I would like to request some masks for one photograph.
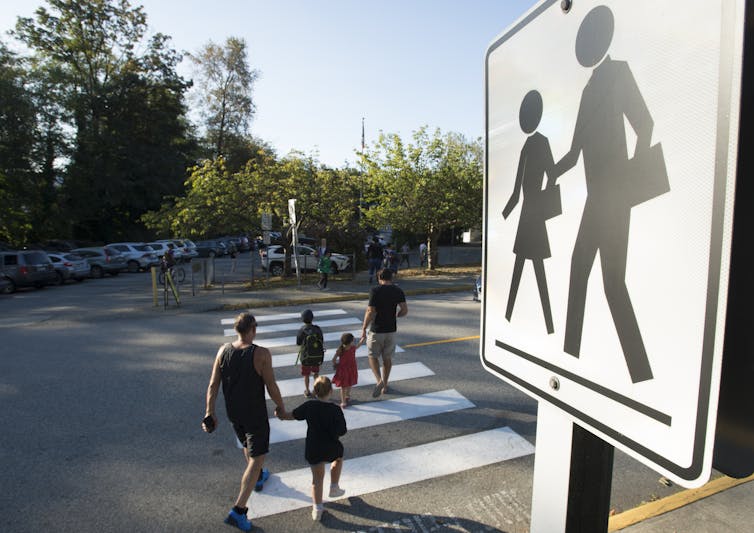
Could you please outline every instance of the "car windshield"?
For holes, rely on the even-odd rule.
[[[150,246],[146,245],[134,245],[134,249],[139,250],[137,251],[152,252],[153,250]]]
[[[78,255],[74,254],[67,254],[63,256],[64,259],[70,261],[78,261],[82,260],[82,257]]]

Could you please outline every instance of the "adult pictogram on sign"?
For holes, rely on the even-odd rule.
[[[595,68],[582,95],[570,151],[557,163],[555,172],[558,176],[573,167],[583,153],[587,195],[571,261],[570,280],[564,346],[564,351],[576,357],[580,354],[588,281],[598,250],[602,269],[604,291],[631,378],[634,383],[652,379],[652,370],[626,283],[627,250],[632,207],[669,190],[660,146],[651,147],[653,120],[627,62],[612,59],[608,54],[614,28],[613,13],[607,6],[597,6],[586,15],[577,35],[576,54],[579,63],[586,68]],[[623,117],[632,125],[637,137],[634,157],[629,161]]]

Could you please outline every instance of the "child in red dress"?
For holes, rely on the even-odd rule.
[[[340,388],[341,400],[341,408],[347,407],[350,396],[351,387],[357,384],[358,378],[358,371],[356,363],[356,351],[357,345],[353,345],[354,337],[351,333],[344,333],[341,337],[340,344],[335,353],[333,360],[333,364],[336,370],[335,374],[332,381],[336,386]]]

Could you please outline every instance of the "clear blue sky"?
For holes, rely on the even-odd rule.
[[[484,135],[483,70],[485,50],[497,35],[535,4],[535,0],[174,0],[131,0],[132,5],[144,5],[151,31],[169,34],[177,50],[195,51],[210,40],[220,44],[229,36],[243,37],[247,42],[251,66],[262,72],[254,93],[258,112],[251,126],[251,133],[271,143],[282,156],[293,148],[307,153],[318,152],[319,161],[338,168],[346,162],[355,163],[354,150],[361,146],[361,117],[365,117],[367,145],[375,140],[380,130],[399,134],[405,139],[422,125],[461,133],[472,139]],[[17,16],[30,16],[43,0],[1,0],[0,29],[4,42],[12,44],[5,32],[13,27]],[[190,74],[187,65],[180,72]]]

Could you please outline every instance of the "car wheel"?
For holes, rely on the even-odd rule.
[[[8,294],[14,293],[16,289],[16,285],[15,284],[11,279],[7,278],[4,280],[8,283],[7,284],[2,290],[3,293]]]
[[[93,265],[91,268],[91,274],[93,278],[102,278],[104,275],[104,271],[102,267],[98,265]]]
[[[213,251],[209,251],[208,256],[210,258],[214,258],[216,255],[217,254]]]
[[[128,267],[128,272],[133,273],[139,272],[140,267],[138,262],[134,260],[130,260],[127,265]]]
[[[57,271],[56,272],[56,278],[54,283],[57,285],[62,285],[64,282],[64,278],[61,272]]]
[[[282,264],[278,263],[273,263],[270,267],[270,273],[274,276],[282,276],[284,273],[284,269]]]
[[[336,263],[332,262],[331,266],[332,274],[334,275],[336,275],[340,272]]]

